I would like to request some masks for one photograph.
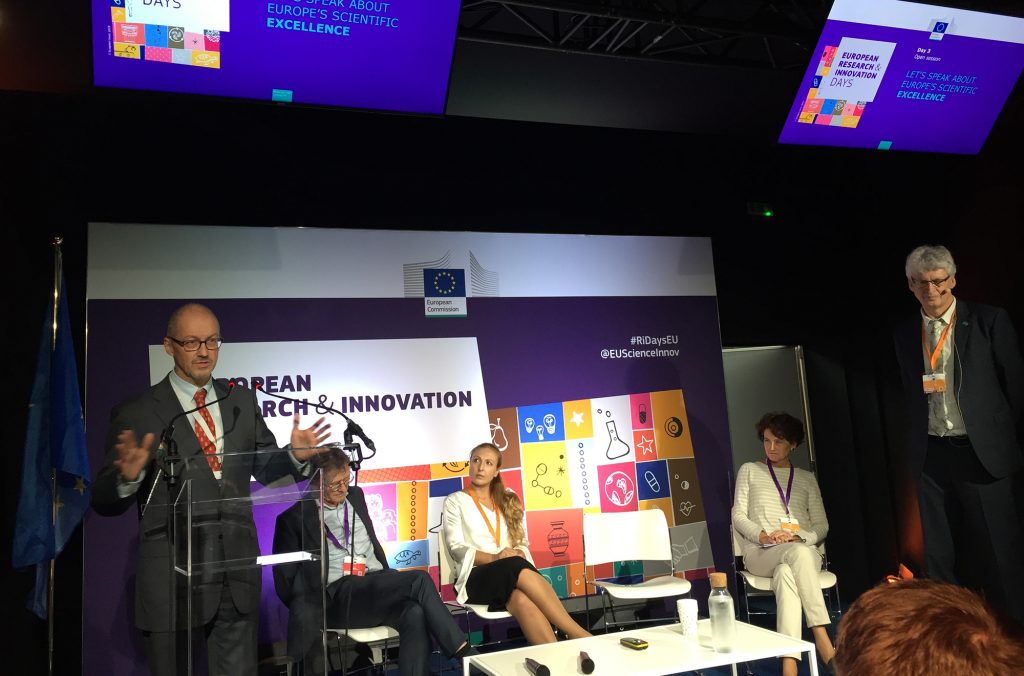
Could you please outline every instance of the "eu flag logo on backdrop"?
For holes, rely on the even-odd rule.
[[[425,316],[429,318],[447,317],[452,318],[465,318],[468,312],[466,295],[465,270],[461,269],[424,269],[424,300]]]
[[[465,270],[459,269],[424,269],[424,296],[435,298],[466,298]]]
[[[37,366],[29,408],[21,487],[13,544],[12,565],[17,568],[37,564],[37,584],[31,609],[43,619],[46,615],[46,576],[43,572],[47,562],[59,555],[89,507],[89,486],[91,482],[76,364],[63,278],[56,321],[56,337],[51,350],[54,322],[52,304],[44,325],[38,353]]]

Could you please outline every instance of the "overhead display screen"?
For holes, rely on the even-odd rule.
[[[93,0],[94,83],[99,86],[187,93],[391,111],[437,114],[444,113],[460,0],[133,0]]]
[[[979,152],[1021,72],[1024,61],[1024,19],[911,2],[884,0],[836,0],[826,23],[779,139],[780,143],[971,154]]]

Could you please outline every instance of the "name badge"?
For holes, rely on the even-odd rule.
[[[783,516],[780,520],[780,529],[794,534],[799,533],[800,527],[797,519],[791,516],[787,517]]]
[[[928,394],[935,393],[941,393],[946,391],[946,379],[944,373],[934,373],[932,374],[925,374],[922,376],[923,388],[924,393]]]
[[[366,558],[359,556],[355,556],[351,562],[348,556],[345,556],[343,563],[343,576],[351,575],[358,576],[364,576],[366,572]]]

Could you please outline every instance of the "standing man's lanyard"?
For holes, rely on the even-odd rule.
[[[923,352],[930,365],[930,372],[922,375],[923,390],[924,394],[942,393],[946,391],[946,376],[944,370],[936,371],[938,363],[956,316],[954,311],[949,323],[947,323],[936,343],[934,350],[929,350],[925,330],[924,322],[921,323],[921,336]]]
[[[933,351],[929,352],[925,333],[924,322],[921,325],[921,333],[922,347],[926,356],[928,357],[932,372],[934,372],[951,328],[956,318],[955,312],[950,318],[950,322],[945,327]]]

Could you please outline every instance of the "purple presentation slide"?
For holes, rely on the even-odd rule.
[[[914,3],[873,0],[837,0],[824,28],[779,139],[780,143],[971,154],[979,152],[1024,66],[1024,20]]]
[[[93,47],[95,84],[99,86],[163,91],[415,113],[440,114],[444,112],[460,4],[459,0],[286,0],[257,2],[249,0],[93,0]]]

